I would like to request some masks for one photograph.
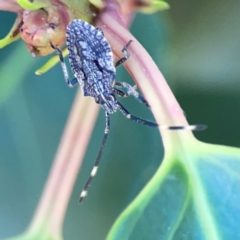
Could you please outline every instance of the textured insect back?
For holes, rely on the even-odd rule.
[[[103,33],[100,29],[94,27],[90,24],[84,21],[78,19],[72,21],[68,26],[66,32],[66,42],[69,52],[69,59],[72,70],[76,78],[78,76],[79,72],[83,70],[83,61],[90,63],[89,62],[91,61],[98,65],[98,69],[100,67],[103,73],[103,77],[111,76],[111,79],[115,79],[116,75],[115,73],[116,71],[113,63],[113,59],[111,49]]]
[[[107,41],[102,31],[94,27],[88,23],[84,21],[80,20],[74,20],[68,25],[67,30],[67,45],[69,52],[69,59],[70,65],[74,75],[79,83],[82,89],[85,96],[90,96],[94,98],[96,102],[102,106],[107,112],[112,113],[116,111],[117,107],[114,96],[110,94],[114,92],[112,88],[113,82],[116,76],[115,72],[116,72],[113,62],[112,54],[110,46]]]

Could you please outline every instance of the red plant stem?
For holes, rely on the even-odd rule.
[[[112,49],[115,55],[119,57],[123,56],[121,51],[123,47],[130,39],[133,40],[128,49],[131,55],[131,57],[126,61],[124,65],[135,81],[147,100],[151,107],[151,109],[157,121],[160,125],[177,126],[187,126],[188,123],[180,106],[168,85],[166,81],[151,57],[141,45],[124,26],[120,23],[118,18],[114,18],[110,8],[103,13],[98,21],[98,25],[103,31],[111,46],[115,46]],[[173,131],[163,130],[160,126],[160,130],[165,148],[173,145],[174,140],[180,137],[182,142],[187,137],[192,137],[193,135],[191,131]]]
[[[56,156],[39,204],[31,226],[31,229],[48,222],[48,226],[51,231],[60,231],[63,223],[64,217],[72,190],[83,159],[84,155],[86,149],[98,114],[99,106],[95,103],[93,99],[84,97],[81,93],[79,88],[69,117],[69,118],[57,152]]]

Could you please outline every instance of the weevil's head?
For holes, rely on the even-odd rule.
[[[117,106],[117,100],[113,94],[103,94],[105,93],[101,94],[95,97],[95,99],[96,103],[100,104],[104,110],[110,114],[111,114],[117,111],[118,107]]]
[[[38,55],[42,56],[47,55],[54,51],[49,44],[51,41],[54,45],[59,47],[63,45],[66,39],[65,32],[69,21],[69,17],[60,9],[54,9],[54,11],[48,11],[44,9],[39,9],[35,11],[29,11],[25,10],[23,14],[23,23],[20,29],[21,38],[25,41],[28,49],[32,54],[34,56],[38,56]]]

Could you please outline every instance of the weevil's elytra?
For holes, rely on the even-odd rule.
[[[116,75],[116,67],[125,62],[130,56],[130,55],[127,49],[133,40],[131,40],[124,46],[122,50],[124,57],[117,61],[114,66],[112,52],[109,44],[104,36],[103,32],[99,29],[82,20],[74,20],[67,26],[66,37],[66,42],[69,52],[69,60],[71,68],[75,77],[73,80],[69,81],[69,75],[60,49],[51,44],[59,56],[65,79],[69,87],[73,87],[77,83],[79,83],[85,96],[89,96],[94,98],[96,103],[101,105],[105,111],[106,122],[103,139],[92,171],[80,195],[79,203],[81,203],[86,196],[88,188],[94,176],[96,175],[98,168],[108,135],[110,127],[110,120],[109,115],[119,110],[126,118],[138,123],[153,127],[158,127],[158,124],[132,115],[116,98],[116,96],[123,97],[133,96],[140,102],[149,107],[148,104],[141,94],[138,93],[134,87],[125,82],[119,82],[115,81]],[[198,129],[198,125],[185,127],[183,126],[164,126],[163,129],[178,130],[187,129],[192,126],[191,130],[202,130],[205,127],[201,124],[199,129]],[[126,92],[122,91],[123,88]]]
[[[116,76],[116,70],[113,62],[111,49],[102,31],[83,21],[79,20],[75,20],[69,24],[66,31],[67,37],[66,43],[69,51],[69,59],[70,65],[74,75],[78,81],[82,88],[84,95],[94,97],[95,101],[103,106],[104,109],[110,113],[116,112],[117,108],[114,97],[108,97],[113,94],[113,88],[112,86]]]

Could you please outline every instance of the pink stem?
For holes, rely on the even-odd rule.
[[[129,40],[133,40],[128,49],[130,51],[131,57],[126,61],[124,65],[135,81],[143,93],[150,106],[153,113],[157,121],[160,125],[177,126],[187,126],[188,123],[180,106],[160,71],[150,56],[137,40],[132,35],[119,21],[119,19],[112,17],[111,9],[109,9],[103,13],[98,21],[98,25],[103,31],[110,44],[115,55],[120,58],[123,55],[121,51],[123,47]],[[180,137],[182,143],[186,137],[188,138],[193,136],[191,131],[174,131],[162,130],[160,126],[160,130],[165,148],[170,147],[175,139]]]
[[[55,159],[48,179],[35,215],[31,227],[32,230],[48,221],[48,226],[51,232],[55,231],[57,232],[61,230],[62,225],[69,200],[81,164],[98,114],[99,106],[95,103],[93,99],[84,97],[81,93],[79,88],[63,135]]]

